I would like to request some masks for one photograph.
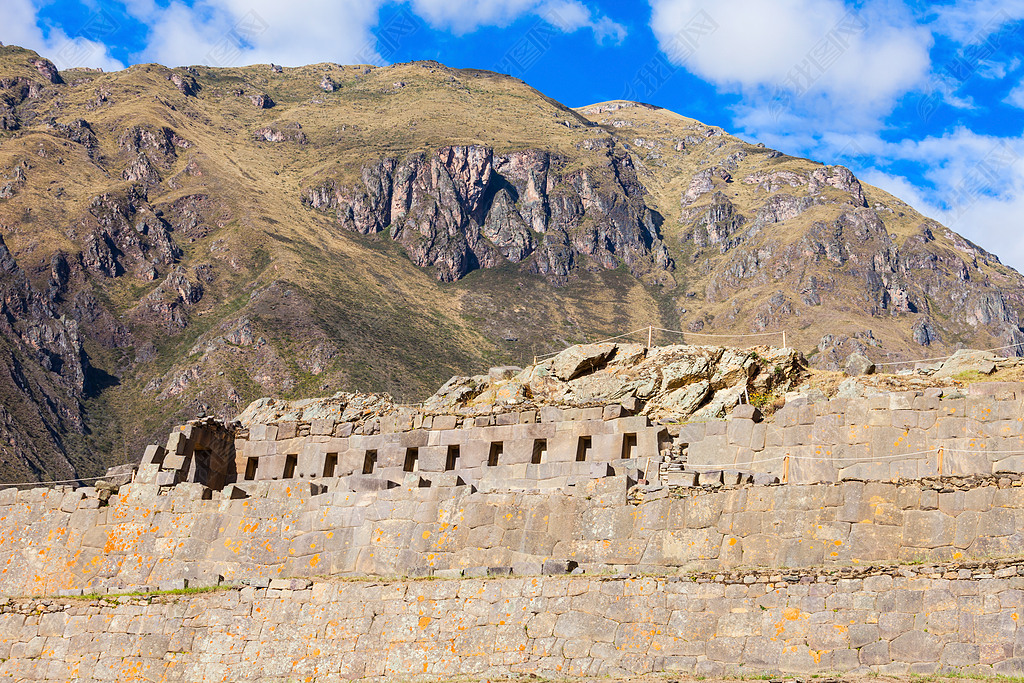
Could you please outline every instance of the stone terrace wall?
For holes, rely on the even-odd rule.
[[[891,674],[928,673],[950,668],[981,674],[1024,672],[1023,578],[1011,567],[998,571],[1007,578],[952,571],[845,579],[811,576],[745,584],[670,578],[539,577],[497,580],[452,580],[384,583],[275,581],[270,588],[248,588],[174,599],[130,600],[125,604],[54,604],[41,614],[30,605],[0,615],[0,675],[15,680],[69,680],[170,681],[239,680],[440,679],[462,674],[480,676],[527,672],[545,676],[634,674],[669,670],[701,675],[873,671]]]
[[[802,397],[791,401],[766,421],[749,405],[738,406],[726,420],[660,425],[620,404],[568,409],[549,407],[479,416],[425,415],[409,411],[356,423],[333,417],[308,420],[287,420],[235,429],[205,420],[187,424],[172,432],[166,447],[150,446],[139,469],[140,480],[167,486],[182,482],[202,483],[215,490],[232,484],[243,497],[259,482],[316,479],[333,490],[358,491],[400,485],[411,472],[427,480],[452,475],[479,488],[548,489],[566,488],[594,477],[628,473],[636,479],[658,480],[660,463],[668,456],[679,467],[695,470],[730,469],[775,476],[794,484],[845,480],[886,481],[898,478],[1024,472],[1024,383],[982,383],[969,386],[965,395],[946,389],[890,393],[865,398],[821,400],[810,404]],[[686,477],[674,477],[668,483],[685,483]]]
[[[168,486],[183,482],[202,483],[215,490],[234,483],[242,496],[261,482],[316,479],[344,490],[383,488],[401,483],[410,472],[428,479],[451,474],[473,485],[521,489],[565,487],[588,478],[610,474],[607,464],[630,470],[657,464],[668,430],[643,416],[630,416],[622,405],[613,404],[591,408],[563,410],[554,407],[473,417],[425,416],[406,412],[359,424],[328,418],[307,421],[289,420],[234,429],[208,419],[191,422],[172,431],[165,447],[149,446],[138,471],[142,481]],[[220,442],[233,440],[230,457],[211,457],[210,442]],[[219,470],[208,463],[219,463]]]
[[[1024,541],[1024,486],[1005,478],[1000,489],[991,479],[966,490],[954,490],[949,482],[932,485],[847,482],[838,484],[747,486],[708,493],[695,489],[670,495],[664,488],[637,505],[626,503],[627,477],[606,477],[575,487],[574,493],[473,492],[470,486],[438,486],[357,493],[343,492],[312,494],[322,488],[313,483],[273,482],[266,498],[200,500],[203,486],[182,484],[161,495],[155,485],[128,484],[102,508],[96,497],[83,497],[83,491],[0,491],[0,590],[7,595],[53,594],[68,590],[175,586],[183,578],[195,585],[217,584],[219,575],[229,580],[352,573],[395,575],[466,570],[472,574],[501,573],[536,574],[547,560],[572,561],[591,571],[623,568],[662,573],[676,568],[718,570],[740,566],[799,567],[905,560],[962,560],[1014,556]]]
[[[1000,472],[1024,472],[1024,383],[981,383],[969,386],[966,394],[940,398],[941,389],[919,392],[900,392],[864,398],[823,400],[809,404],[804,398],[791,401],[768,421],[755,421],[744,411],[726,421],[687,424],[669,427],[679,442],[688,444],[687,465],[695,469],[730,468],[788,476],[788,482],[834,481],[848,479],[870,480],[913,479],[941,474],[967,475]]]

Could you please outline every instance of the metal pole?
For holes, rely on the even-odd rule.
[[[653,326],[649,326],[649,331],[647,348],[650,349],[652,345],[653,330]]]
[[[783,344],[783,348],[789,348],[787,347],[786,338],[786,332],[784,331],[782,332]]]

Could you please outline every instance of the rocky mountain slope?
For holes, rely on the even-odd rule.
[[[647,326],[686,331],[688,336],[656,333],[656,343],[707,342],[698,335],[787,331],[787,340],[820,368],[837,367],[852,350],[880,360],[942,355],[961,345],[991,347],[1021,343],[1024,279],[993,256],[839,167],[786,156],[665,110],[621,101],[571,110],[510,77],[426,62],[380,68],[326,64],[284,69],[267,65],[227,69],[142,65],[111,74],[79,69],[59,73],[45,58],[17,47],[0,47],[0,286],[4,293],[0,340],[6,371],[0,374],[0,478],[53,478],[96,475],[103,466],[128,460],[169,425],[202,413],[233,415],[258,396],[286,398],[347,392],[389,392],[398,402],[421,400],[452,376],[507,363],[527,366],[534,355]]]

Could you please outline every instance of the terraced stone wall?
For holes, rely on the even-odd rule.
[[[663,444],[668,440],[668,430],[643,416],[632,416],[619,404],[580,409],[545,408],[473,417],[419,415],[408,411],[360,423],[324,418],[309,420],[288,420],[245,427],[227,426],[211,419],[193,421],[172,431],[165,447],[149,446],[138,471],[142,481],[170,486],[181,482],[200,483],[217,490],[230,483],[239,495],[247,495],[263,482],[289,480],[298,481],[315,479],[333,489],[360,490],[397,486],[410,474],[429,479],[451,476],[476,486],[526,489],[565,487],[590,478],[612,474],[616,470],[657,469]]]
[[[225,580],[348,574],[405,575],[449,574],[539,574],[545,561],[575,563],[591,572],[626,569],[660,573],[682,570],[722,570],[740,566],[785,567],[834,566],[896,561],[957,561],[1018,555],[1024,539],[1024,487],[1008,478],[900,484],[849,482],[835,484],[744,486],[719,490],[689,489],[649,491],[643,500],[627,500],[628,477],[604,477],[572,488],[572,492],[474,492],[471,486],[404,487],[372,492],[323,492],[317,483],[268,482],[265,497],[201,499],[206,489],[200,484],[181,484],[162,494],[156,485],[127,484],[104,505],[89,490],[0,492],[0,589],[6,596],[138,587],[173,587],[186,578],[193,585],[212,585]]]
[[[728,468],[773,474],[794,483],[853,479],[886,481],[896,478],[914,479],[928,476],[988,474],[1000,471],[1024,473],[1024,383],[981,383],[969,386],[964,394],[940,390],[899,392],[864,398],[821,400],[810,404],[803,398],[792,401],[767,420],[751,419],[751,412],[741,410],[727,421],[668,426],[675,440],[687,446],[687,466],[695,469]]]
[[[29,601],[4,605],[0,620],[0,677],[15,680],[190,680],[439,680],[461,675],[485,677],[525,671],[552,678],[573,675],[626,675],[666,671],[703,675],[875,671],[891,674],[930,673],[949,668],[976,674],[1020,674],[1024,669],[1024,640],[1021,568],[1011,565],[989,570],[926,567],[844,577],[833,575],[747,575],[731,580],[676,578],[540,577],[478,580],[308,582],[279,580],[267,588],[248,587],[203,595],[95,601]]]

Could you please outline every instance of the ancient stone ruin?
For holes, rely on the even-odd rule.
[[[416,679],[532,673],[543,676],[612,675],[677,672],[701,675],[832,672],[1021,674],[1024,484],[1024,382],[965,382],[938,372],[848,378],[827,394],[810,384],[802,357],[789,350],[605,345],[574,348],[529,368],[495,368],[487,375],[453,379],[423,404],[402,407],[383,395],[350,395],[294,402],[263,399],[229,422],[203,417],[173,430],[165,445],[148,447],[139,465],[115,470],[94,486],[0,490],[0,661],[0,674],[18,679],[110,678],[271,680]],[[988,373],[1015,366],[1013,359],[997,359]]]

